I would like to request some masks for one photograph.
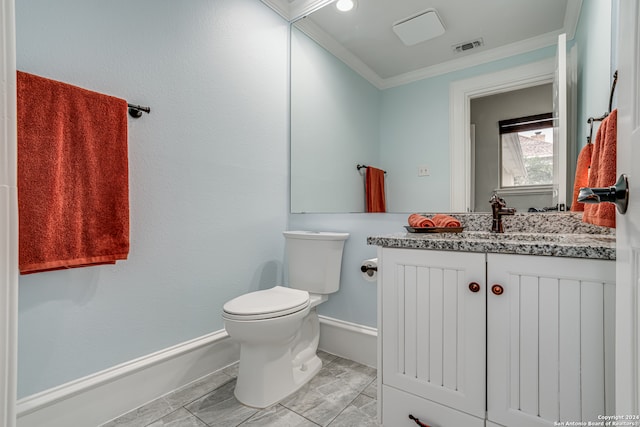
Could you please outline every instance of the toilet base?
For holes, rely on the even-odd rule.
[[[282,346],[276,346],[266,349],[264,345],[258,347],[247,345],[242,345],[239,366],[239,370],[234,394],[238,401],[244,405],[260,409],[268,407],[281,401],[298,390],[319,372],[322,366],[322,362],[317,355],[313,355],[309,360],[295,367],[291,366],[292,358],[289,350],[283,351]]]
[[[302,321],[296,333],[288,342],[264,343],[256,344],[246,341],[241,343],[239,369],[235,392],[236,399],[245,405],[257,408],[265,408],[279,402],[297,391],[317,374],[322,366],[322,362],[316,353],[319,341],[319,321],[315,307],[322,299],[313,300],[312,306]]]

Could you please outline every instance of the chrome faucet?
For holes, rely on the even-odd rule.
[[[492,208],[492,214],[493,218],[491,231],[498,233],[504,233],[504,227],[502,221],[502,216],[507,215],[512,215],[516,212],[516,208],[507,208],[506,203],[504,199],[498,196],[497,192],[494,192],[489,202]]]

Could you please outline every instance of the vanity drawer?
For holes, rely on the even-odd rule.
[[[484,427],[484,420],[470,415],[399,390],[383,384],[382,389],[382,425],[385,427],[417,427],[416,423],[408,418],[409,413],[431,427]]]

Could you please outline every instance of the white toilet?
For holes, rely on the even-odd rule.
[[[319,340],[319,322],[315,307],[328,299],[328,294],[335,292],[339,289],[342,254],[345,240],[349,237],[348,233],[288,231],[284,233],[288,257],[289,287],[277,286],[270,289],[252,292],[233,299],[223,306],[223,317],[226,330],[230,337],[240,343],[240,360],[235,395],[242,404],[258,408],[264,408],[273,405],[296,391],[319,371],[322,364],[316,353]]]

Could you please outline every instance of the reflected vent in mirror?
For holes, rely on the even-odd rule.
[[[466,42],[456,45],[455,45],[451,48],[457,53],[459,53],[467,51],[484,45],[483,39],[482,38],[478,38],[478,39],[472,41]]]

